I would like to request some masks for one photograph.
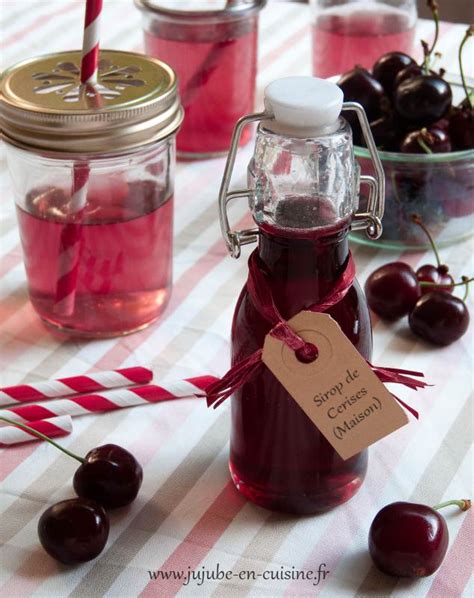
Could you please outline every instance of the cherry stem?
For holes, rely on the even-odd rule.
[[[448,506],[454,505],[458,506],[461,510],[462,511],[467,511],[471,506],[471,500],[469,499],[462,499],[460,500],[452,500],[443,502],[433,507],[434,510],[438,510]]]
[[[85,459],[82,458],[66,449],[60,445],[44,434],[34,429],[29,426],[19,422],[15,421],[3,416],[0,416],[0,420],[24,430],[33,435],[49,443],[67,455],[81,463],[85,463]]]
[[[436,0],[428,0],[427,3],[428,8],[431,10],[435,24],[435,33],[433,41],[431,46],[429,49],[424,47],[424,59],[422,67],[427,75],[429,72],[429,60],[437,43],[439,35],[439,18],[438,5]]]
[[[438,269],[441,265],[441,263],[438,251],[434,240],[430,232],[425,225],[419,215],[413,213],[411,217],[412,222],[420,227],[424,231],[428,238],[431,246],[434,253]],[[418,144],[420,141],[418,138]]]
[[[428,146],[426,142],[420,134],[417,138],[417,141],[420,146],[427,154],[431,154],[433,153],[429,146]]]
[[[462,276],[462,281],[466,284],[465,291],[462,301],[463,300],[464,303],[467,299],[469,292],[469,286],[470,280],[465,276]]]
[[[464,73],[462,60],[462,56],[463,48],[467,41],[474,33],[474,25],[470,25],[467,30],[463,39],[460,45],[458,54],[459,66],[462,83],[466,96],[466,98],[470,108],[472,108],[471,93],[467,85]]]
[[[451,283],[443,284],[434,282],[422,281],[419,282],[419,285],[423,287],[441,287],[450,288],[459,286],[466,285],[468,286],[470,282],[474,281],[474,278],[472,278],[462,277],[462,281],[457,283]]]

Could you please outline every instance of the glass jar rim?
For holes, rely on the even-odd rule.
[[[469,161],[474,161],[474,149],[469,149],[450,152],[416,154],[378,150],[379,155],[382,162],[404,163],[415,164],[430,164],[455,162],[464,160]],[[360,146],[354,146],[354,152],[356,157],[370,159],[370,155],[368,149]]]
[[[236,19],[245,17],[259,11],[265,7],[267,0],[246,0],[242,2],[238,2],[222,9],[206,10],[183,10],[164,7],[160,6],[152,0],[134,0],[136,7],[140,10],[160,16],[182,20],[190,19],[202,21],[220,19]]]

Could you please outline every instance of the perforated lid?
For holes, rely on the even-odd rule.
[[[0,123],[2,134],[17,144],[52,151],[78,153],[95,153],[112,152],[139,146],[168,136],[177,131],[183,118],[183,112],[178,95],[176,75],[166,63],[136,53],[102,50],[100,54],[98,81],[95,91],[80,85],[81,51],[75,51],[46,55],[16,64],[4,73],[0,87]]]
[[[274,119],[265,122],[265,127],[275,132],[300,137],[309,137],[327,130],[335,125],[342,110],[343,98],[343,92],[337,85],[326,80],[313,77],[302,77],[288,77],[276,80],[267,86],[264,93],[264,99],[265,111],[273,115]]]

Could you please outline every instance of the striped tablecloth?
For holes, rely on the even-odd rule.
[[[472,537],[472,514],[460,514],[454,509],[445,512],[450,531],[450,549],[439,572],[416,583],[384,577],[372,565],[367,550],[367,531],[377,510],[391,501],[406,500],[430,504],[471,495],[471,398],[472,335],[445,349],[430,348],[410,335],[405,321],[390,326],[375,320],[375,364],[422,370],[435,386],[424,393],[401,392],[401,396],[420,410],[421,417],[371,448],[368,476],[360,492],[347,504],[322,516],[298,518],[272,513],[249,504],[233,488],[227,468],[229,425],[228,405],[208,411],[201,400],[188,400],[75,419],[75,433],[62,442],[79,454],[106,442],[117,442],[132,451],[144,466],[144,483],[139,497],[127,512],[114,513],[107,550],[96,560],[72,569],[58,565],[39,548],[36,532],[38,517],[47,505],[73,495],[70,482],[76,463],[45,444],[35,443],[1,452],[1,596],[161,596],[181,595],[206,596],[351,596],[355,595],[452,597],[473,594],[469,541]],[[246,277],[246,258],[234,262],[226,254],[216,218],[216,196],[224,160],[178,164],[176,176],[176,204],[174,290],[171,302],[160,322],[140,333],[120,339],[99,341],[59,340],[44,328],[29,305],[14,210],[4,157],[0,167],[2,193],[0,255],[0,377],[3,385],[138,364],[152,366],[158,382],[207,373],[222,375],[228,366],[230,324],[236,297]],[[28,56],[80,46],[84,3],[76,0],[2,1],[1,59],[4,67]],[[260,103],[263,86],[278,76],[310,73],[310,45],[307,6],[274,3],[263,11],[258,86]],[[105,1],[102,46],[139,51],[142,47],[141,21],[130,0]],[[443,24],[439,48],[450,71],[456,71],[456,51],[465,26]],[[353,246],[361,282],[376,267],[400,255]],[[456,276],[474,271],[468,243],[443,250],[442,255]],[[317,571],[322,563],[330,573],[320,583],[263,579],[285,572]],[[187,583],[181,577],[188,571],[215,573],[218,569],[233,572],[232,580]],[[236,184],[244,182],[244,173],[251,151],[250,145],[238,154]],[[433,257],[422,254],[402,254],[414,267]],[[429,37],[433,26],[420,22],[422,37]],[[244,207],[234,213],[236,221],[243,216]],[[151,572],[161,571],[153,581]]]

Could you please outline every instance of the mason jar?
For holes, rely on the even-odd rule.
[[[177,140],[178,158],[204,158],[225,154],[229,148],[235,121],[253,110],[255,98],[259,12],[267,0],[135,0],[135,4],[142,11],[146,51],[150,55],[166,61],[178,74],[181,99],[185,112],[185,118]],[[248,128],[240,139],[243,146],[250,138],[252,129]]]
[[[174,71],[166,63],[134,53],[103,50],[100,55],[97,84],[94,88],[80,85],[81,52],[77,51],[52,54],[24,61],[6,71],[1,84],[0,121],[17,213],[30,299],[34,308],[45,323],[65,333],[80,336],[103,337],[123,335],[144,328],[160,315],[169,300],[172,282],[173,181],[175,158],[175,137],[183,117]]]
[[[417,0],[310,0],[312,15],[312,53],[313,75],[324,78],[344,73],[359,65],[371,70],[374,64],[383,54],[393,51],[402,51],[410,55],[414,50],[417,18]]]

